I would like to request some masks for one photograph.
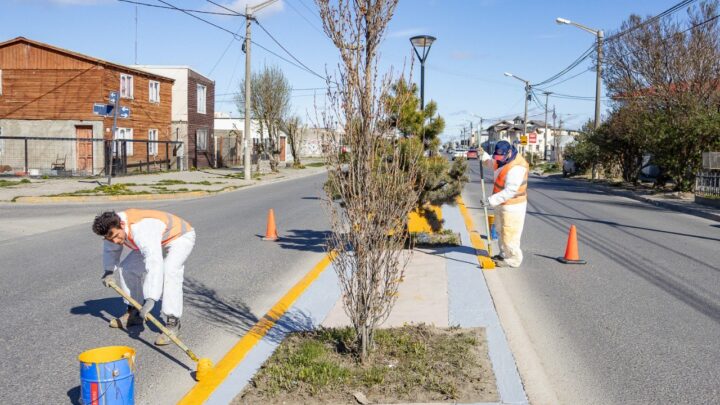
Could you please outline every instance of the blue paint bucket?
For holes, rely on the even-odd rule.
[[[494,222],[490,227],[490,235],[492,240],[496,240],[498,239],[498,235],[495,226]]]
[[[81,403],[85,405],[134,405],[134,387],[135,353],[134,349],[124,346],[107,346],[86,351],[77,356],[80,362],[81,396]]]

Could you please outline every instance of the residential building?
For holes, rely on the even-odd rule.
[[[175,82],[172,88],[173,97],[172,110],[172,133],[173,139],[183,142],[185,148],[179,152],[185,167],[194,167],[198,168],[216,166],[214,136],[214,122],[215,82],[187,66],[137,65],[133,67],[149,72],[173,78]]]
[[[16,171],[40,174],[56,174],[60,170],[74,174],[99,174],[107,167],[110,139],[124,139],[127,153],[123,162],[131,169],[172,163],[172,145],[146,142],[171,140],[170,127],[173,79],[21,37],[0,43],[0,130],[2,136],[43,138],[21,141],[3,138],[0,148],[0,165],[10,166]],[[118,134],[112,135],[113,117],[94,114],[94,104],[108,104],[111,92],[117,92],[119,105],[130,109],[129,118],[118,118]],[[51,140],[45,138],[64,138]]]
[[[240,143],[243,139],[245,121],[244,118],[232,117],[229,113],[219,112],[215,114],[215,120],[214,124],[217,143],[217,152],[218,160],[225,166],[242,165],[242,156],[239,162],[236,159],[236,147],[237,137],[240,137]],[[287,135],[281,131],[278,147],[280,151],[280,156],[279,158],[281,163],[292,160],[292,155],[289,147],[287,143]],[[258,120],[251,120],[250,127],[252,145],[256,145],[261,142],[260,135],[260,130],[261,126]],[[263,132],[262,141],[265,145],[266,150],[269,149],[269,136],[267,128],[263,127]],[[253,164],[257,158],[253,152]]]

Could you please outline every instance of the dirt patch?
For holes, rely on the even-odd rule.
[[[353,395],[360,392],[372,403],[441,402],[495,402],[499,400],[494,376],[488,356],[484,328],[461,329],[457,328],[441,329],[425,325],[408,325],[400,328],[384,329],[376,331],[376,347],[368,362],[361,364],[349,349],[354,333],[350,328],[325,329],[288,336],[272,356],[262,367],[245,390],[235,398],[232,404],[358,404]]]

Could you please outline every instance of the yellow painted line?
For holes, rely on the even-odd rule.
[[[200,404],[205,402],[227,377],[240,363],[251,349],[259,342],[300,296],[328,266],[332,259],[329,253],[308,273],[279,300],[235,345],[217,364],[202,381],[197,383],[177,404]]]
[[[458,196],[456,200],[464,220],[467,230],[469,233],[472,246],[478,251],[482,251],[488,253],[484,242],[477,231],[476,231],[471,217],[467,209],[461,196]],[[489,256],[485,255],[477,255],[478,261],[483,270],[488,270],[495,269],[495,264]]]

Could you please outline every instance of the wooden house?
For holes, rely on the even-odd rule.
[[[105,166],[107,149],[103,140],[127,139],[127,162],[129,167],[151,168],[149,163],[155,165],[167,163],[172,159],[173,147],[166,148],[164,144],[141,142],[146,141],[171,141],[171,112],[173,79],[138,69],[106,61],[22,37],[0,43],[0,133],[5,137],[32,137],[24,144],[13,139],[0,139],[0,164],[43,172],[53,169],[61,162],[64,171],[79,174],[100,174]],[[110,103],[110,92],[118,92],[119,106],[131,109],[129,118],[118,118],[118,134],[112,134],[113,117],[95,114],[93,105]],[[96,140],[91,142],[82,139]]]

